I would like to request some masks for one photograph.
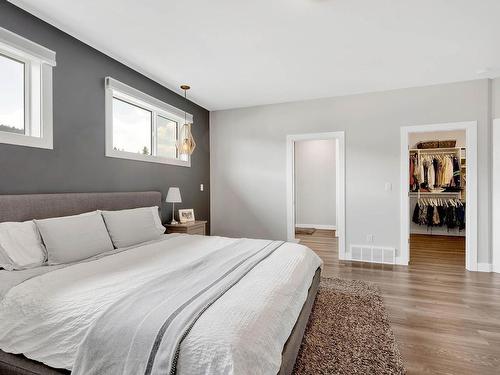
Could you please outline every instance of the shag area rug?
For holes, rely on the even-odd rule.
[[[330,279],[322,278],[315,302],[295,365],[294,374],[298,375],[309,374],[385,374],[407,374],[405,369],[384,307],[383,301],[378,288],[365,282],[353,280],[347,280],[334,278]]]

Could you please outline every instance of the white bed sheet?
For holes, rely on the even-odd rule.
[[[235,239],[215,237],[178,235],[164,237],[160,240],[94,260],[76,264],[33,277],[10,289],[0,303],[0,349],[13,353],[20,353],[53,367],[71,369],[78,349],[88,329],[102,312],[131,288],[135,288],[168,270],[175,269],[192,260],[201,258],[222,247],[231,244]],[[306,297],[313,275],[322,262],[313,252],[301,245],[286,243],[265,261],[260,264],[208,309],[197,322],[181,346],[178,368],[179,374],[206,373],[238,373],[267,374],[276,373],[280,367],[283,347],[297,319]]]

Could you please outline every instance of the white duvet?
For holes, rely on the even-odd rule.
[[[136,288],[168,270],[174,270],[189,262],[208,256],[213,252],[236,241],[230,238],[178,235],[164,236],[161,240],[91,261],[75,264],[34,277],[10,289],[0,303],[0,349],[13,353],[23,353],[28,357],[53,367],[72,369],[78,349],[87,332],[102,312],[132,288]],[[182,374],[250,374],[276,374],[281,366],[281,353],[302,308],[313,276],[321,261],[312,251],[301,245],[286,243],[251,271],[202,315],[181,345],[177,370]]]

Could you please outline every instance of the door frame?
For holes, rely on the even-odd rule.
[[[492,164],[492,266],[493,272],[500,273],[500,233],[498,233],[498,229],[500,226],[500,118],[493,119],[492,138],[493,139],[492,150],[493,157]]]
[[[466,200],[467,204],[466,215],[466,269],[470,271],[478,271],[477,250],[477,209],[478,205],[477,196],[477,121],[468,121],[466,122],[461,122],[434,124],[411,126],[406,126],[401,128],[401,203],[401,261],[404,265],[409,263],[410,211],[409,204],[410,200],[408,192],[409,180],[409,133],[441,131],[466,130],[466,163],[467,177]]]
[[[287,240],[293,242],[299,242],[295,237],[295,142],[299,141],[314,140],[327,140],[332,139],[336,140],[336,222],[336,232],[338,239],[338,243],[339,259],[346,259],[345,244],[345,148],[345,135],[344,131],[338,131],[334,132],[310,133],[287,135],[286,144],[286,154],[287,166],[286,179],[287,191],[286,195],[287,219]]]

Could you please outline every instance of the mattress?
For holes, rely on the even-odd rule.
[[[204,259],[223,247],[231,245],[236,239],[217,237],[175,235],[91,260],[54,269],[45,268],[24,276],[16,276],[18,281],[11,281],[0,303],[0,349],[12,353],[21,353],[30,358],[56,368],[72,369],[79,349],[87,333],[100,315],[129,290],[147,282],[162,273],[181,268],[187,262]],[[281,365],[281,353],[304,304],[312,278],[321,261],[312,251],[298,244],[285,243],[264,261],[258,265],[204,312],[182,343],[178,366],[178,373],[196,373],[205,372],[216,373],[277,373]]]

